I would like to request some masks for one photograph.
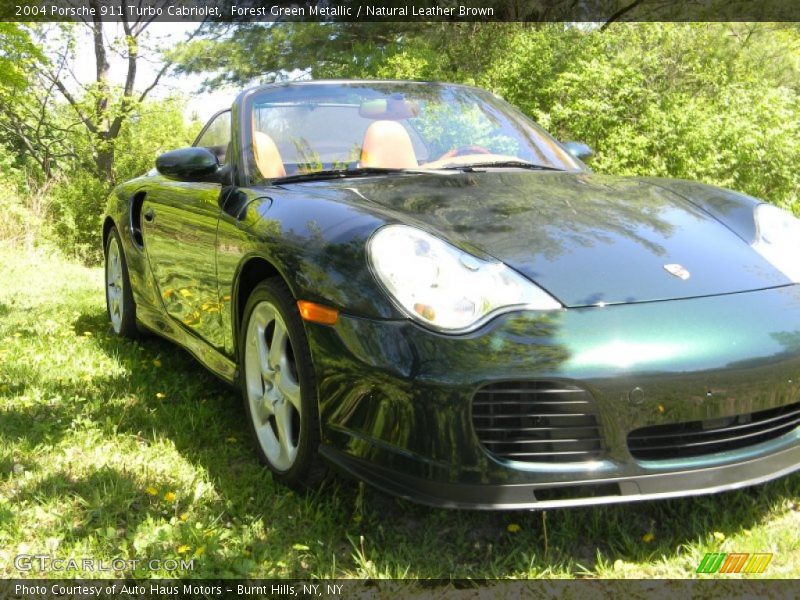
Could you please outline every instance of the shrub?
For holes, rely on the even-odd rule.
[[[76,163],[73,169],[66,168],[53,182],[50,191],[50,202],[48,215],[52,223],[52,235],[56,244],[66,253],[90,264],[101,261],[103,253],[101,241],[101,221],[107,198],[113,187],[112,182],[98,178],[91,170]],[[152,168],[157,156],[167,150],[189,145],[199,130],[200,124],[194,121],[187,123],[183,115],[184,102],[177,97],[145,104],[129,117],[115,144],[115,178],[118,183],[144,174]],[[74,142],[79,155],[86,156],[89,151],[84,140],[79,138]]]

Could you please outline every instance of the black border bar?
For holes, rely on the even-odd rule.
[[[546,599],[575,598],[610,599],[627,598],[647,600],[665,597],[706,598],[723,597],[729,600],[757,598],[761,600],[795,598],[800,587],[797,580],[744,579],[739,576],[729,576],[724,579],[649,580],[611,580],[589,579],[561,580],[372,580],[342,579],[337,580],[157,579],[145,580],[123,579],[28,579],[0,580],[0,598],[7,600],[19,598],[49,600],[77,600],[101,598],[149,600],[162,598],[253,599],[257,598],[335,600],[341,598],[390,598],[398,600],[426,597],[487,598],[539,598]]]
[[[0,22],[89,22],[97,20],[108,22],[128,21],[241,23],[248,22],[473,22],[633,22],[656,21],[688,22],[773,21],[800,22],[800,3],[796,0],[312,0],[9,0],[0,2]]]

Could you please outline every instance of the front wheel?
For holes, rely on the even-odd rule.
[[[127,265],[120,238],[116,228],[112,227],[109,233],[105,250],[105,278],[107,311],[113,330],[117,335],[133,339],[137,337],[138,333],[136,322],[136,310],[133,298]]]
[[[241,378],[245,409],[258,450],[260,459],[268,466],[277,480],[293,487],[307,487],[320,482],[324,471],[317,453],[319,442],[319,423],[314,372],[307,340],[295,301],[289,289],[282,280],[274,278],[260,283],[252,293],[245,308],[240,337]]]

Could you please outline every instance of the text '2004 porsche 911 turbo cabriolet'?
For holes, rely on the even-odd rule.
[[[477,508],[529,508],[595,504],[716,492],[770,480],[800,469],[800,221],[781,209],[739,193],[688,181],[593,174],[581,161],[590,151],[583,143],[559,143],[505,101],[477,88],[437,83],[366,81],[312,81],[256,87],[242,92],[230,108],[212,117],[192,147],[161,154],[153,172],[118,186],[109,201],[103,227],[109,319],[116,334],[134,337],[142,327],[176,342],[224,381],[241,388],[246,416],[259,455],[278,481],[295,486],[313,485],[331,465],[388,492],[430,505]]]

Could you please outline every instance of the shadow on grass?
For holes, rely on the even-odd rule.
[[[85,476],[76,476],[64,471],[54,473],[29,485],[23,484],[15,496],[15,502],[34,502],[42,506],[57,506],[62,509],[66,507],[66,513],[50,525],[56,530],[52,533],[65,533],[70,538],[76,539],[97,535],[99,530],[100,536],[109,540],[110,544],[132,531],[148,517],[156,518],[162,515],[161,507],[142,496],[139,483],[129,474],[107,465]],[[64,531],[65,519],[70,527]]]
[[[640,563],[681,554],[685,545],[708,540],[714,531],[729,537],[763,523],[771,509],[800,495],[800,476],[788,477],[756,488],[714,496],[613,506],[530,512],[477,512],[433,509],[396,499],[344,479],[335,479],[316,491],[298,495],[274,484],[266,470],[258,464],[237,391],[225,386],[182,350],[154,336],[135,343],[109,335],[105,313],[99,311],[81,315],[73,326],[79,335],[88,330],[100,350],[130,366],[128,374],[112,377],[95,377],[86,387],[76,381],[55,390],[65,397],[87,394],[109,400],[73,407],[101,427],[114,427],[111,432],[170,439],[183,458],[208,473],[220,498],[215,507],[233,528],[261,519],[270,526],[247,545],[253,559],[232,565],[231,556],[210,554],[202,558],[203,568],[193,576],[249,575],[259,563],[283,561],[296,576],[330,576],[364,568],[374,559],[391,575],[422,577],[499,577],[537,573],[591,572],[616,559]],[[58,475],[24,494],[53,498],[60,494],[87,495],[98,500],[72,535],[91,535],[92,510],[110,516],[120,528],[130,529],[153,513],[149,507],[130,499],[142,496],[125,473],[99,472],[86,480],[71,481]],[[70,407],[12,410],[0,423],[0,438],[23,435],[30,444],[56,443],[71,424]],[[107,503],[92,495],[105,486],[118,490]],[[301,561],[292,549],[299,541],[311,548]],[[506,531],[511,522],[520,526],[518,534]],[[651,532],[655,540],[646,544],[641,538]],[[47,421],[46,429],[34,424]]]

